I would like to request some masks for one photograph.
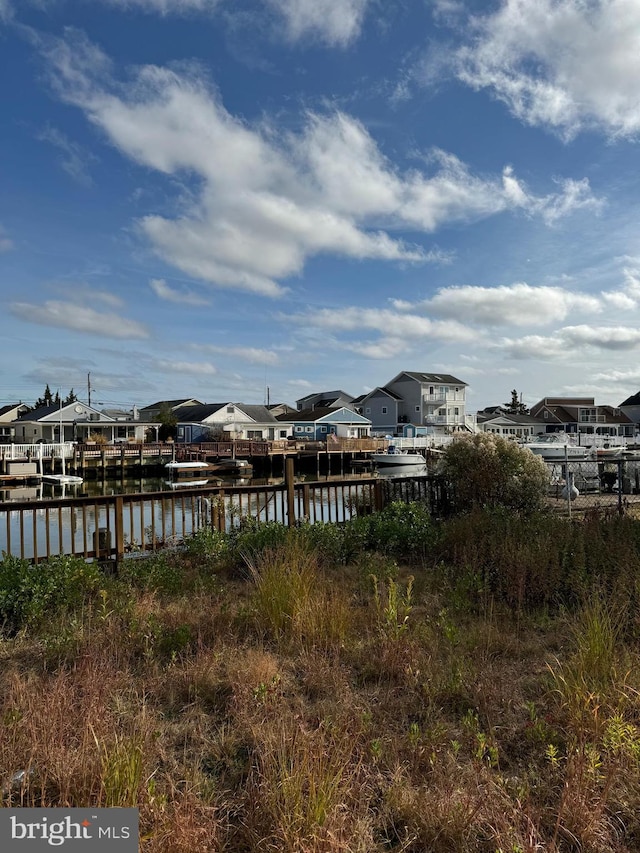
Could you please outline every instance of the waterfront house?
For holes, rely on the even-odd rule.
[[[531,415],[541,420],[544,424],[544,432],[561,432],[610,437],[618,436],[633,437],[635,432],[635,423],[620,408],[604,405],[596,405],[593,397],[546,397],[531,407]]]
[[[358,407],[364,416],[371,418],[373,432],[398,434],[403,429],[402,425],[409,424],[415,427],[428,427],[427,435],[448,435],[461,430],[475,430],[475,416],[465,414],[467,383],[449,374],[403,371],[383,386],[375,389],[358,401]]]
[[[357,413],[345,406],[337,409],[325,407],[304,410],[291,414],[282,415],[277,419],[281,422],[289,422],[293,430],[293,437],[299,441],[325,441],[333,436],[337,438],[362,438],[370,436],[371,430],[371,421],[366,417]]]
[[[27,412],[29,408],[26,404],[20,403],[13,403],[0,406],[0,443],[10,443],[14,441],[15,437],[15,427],[13,423],[16,420],[23,414]]]
[[[111,442],[119,440],[143,442],[147,439],[157,439],[158,423],[130,419],[129,421],[117,419],[77,400],[68,404],[45,406],[22,414],[14,423],[16,443],[57,443],[61,441],[77,441],[82,443],[100,436],[100,440]]]
[[[486,432],[519,440],[524,440],[537,434],[545,432],[545,421],[526,414],[507,413],[503,410],[494,411],[500,407],[492,407],[493,411],[477,412],[477,428],[479,432]]]
[[[236,439],[267,440],[287,439],[292,434],[292,427],[285,423],[279,422],[266,406],[228,402],[224,403],[202,404],[198,405],[192,404],[176,409],[174,415],[177,420],[176,442],[183,443]]]

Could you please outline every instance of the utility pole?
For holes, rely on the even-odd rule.
[[[88,405],[91,406],[91,394],[90,375],[90,371],[87,375],[87,381],[88,401]]]

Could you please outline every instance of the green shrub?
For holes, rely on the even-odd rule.
[[[74,611],[81,607],[85,600],[99,589],[104,580],[97,563],[86,563],[82,558],[69,556],[54,557],[45,562],[34,564],[6,554],[0,563],[0,623],[5,633],[13,634],[23,628],[36,626],[48,616],[63,610]]]
[[[548,468],[539,456],[514,442],[502,437],[488,433],[461,436],[448,445],[443,456],[443,474],[452,489],[453,506],[457,512],[467,511],[475,507],[491,507],[502,506],[524,513],[537,512],[544,504],[549,482]]]
[[[126,584],[130,584],[139,589],[157,592],[172,595],[185,588],[185,570],[178,557],[160,552],[155,554],[126,560],[122,562],[119,572],[120,579]]]

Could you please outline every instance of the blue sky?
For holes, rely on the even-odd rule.
[[[179,397],[255,403],[294,400],[316,390],[341,388],[357,396],[406,370],[450,372],[468,383],[468,410],[509,400],[512,387],[530,404],[546,395],[593,395],[599,403],[617,404],[640,388],[640,0],[505,0],[496,3],[449,0],[0,0],[0,171],[0,400],[33,402],[48,385],[86,397],[90,372],[93,402],[126,406]]]

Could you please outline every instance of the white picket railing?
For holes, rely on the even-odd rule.
[[[32,461],[42,458],[60,458],[64,455],[65,460],[73,456],[74,442],[63,442],[62,444],[58,443],[46,443],[14,444],[0,445],[0,459],[17,460],[21,460],[29,457]]]

